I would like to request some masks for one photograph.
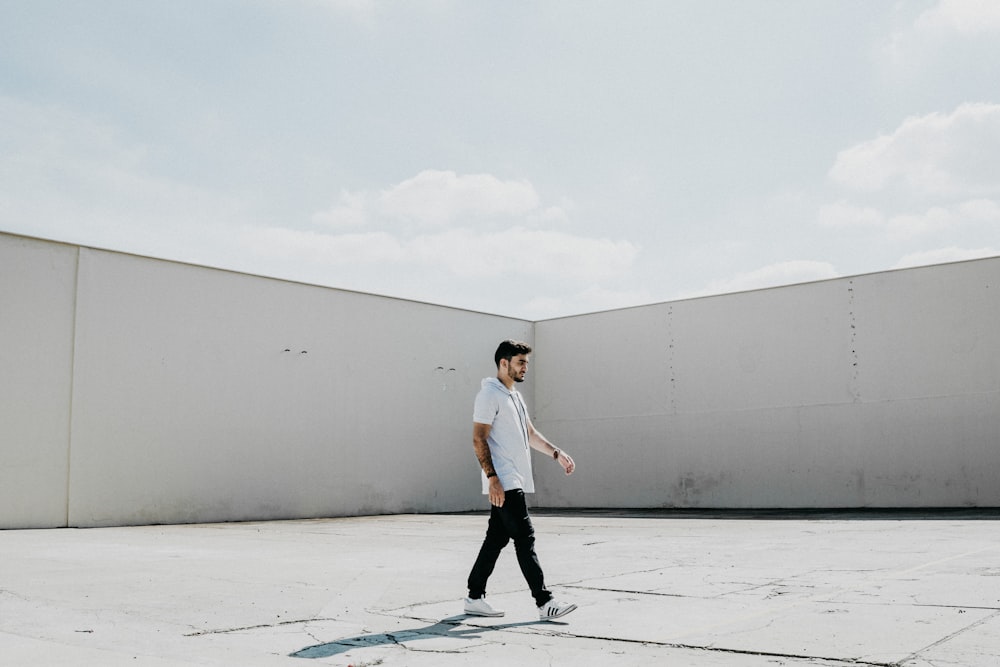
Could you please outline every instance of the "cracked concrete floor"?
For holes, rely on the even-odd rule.
[[[412,515],[321,520],[90,529],[0,531],[0,665],[407,665],[588,665],[775,666],[898,665],[902,667],[995,666],[1000,651],[1000,511],[887,512],[841,513],[592,511],[536,512],[537,547],[551,589],[581,607],[562,622],[539,622],[510,547],[504,554],[491,581],[490,602],[507,610],[505,618],[479,619],[461,615],[464,580],[486,528],[486,514]]]

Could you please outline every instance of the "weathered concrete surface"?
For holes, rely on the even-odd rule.
[[[473,619],[460,614],[465,579],[485,528],[485,514],[419,515],[304,521],[0,532],[0,664],[5,665],[544,665],[818,666],[873,665],[993,667],[1000,650],[1000,512],[882,513],[679,513],[535,512],[539,554],[550,585],[560,598],[579,602],[580,609],[560,623],[539,623],[511,551],[503,556],[491,582],[490,601],[508,611],[503,619]]]

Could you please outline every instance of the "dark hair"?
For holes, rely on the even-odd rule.
[[[532,348],[526,343],[509,339],[501,342],[498,347],[495,353],[495,363],[499,369],[500,359],[507,359],[509,362],[512,357],[522,354],[531,354]]]

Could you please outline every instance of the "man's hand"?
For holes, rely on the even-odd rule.
[[[575,468],[575,463],[572,458],[564,452],[560,450],[560,452],[557,460],[564,469],[566,475],[570,475],[574,472]]]
[[[489,497],[491,505],[498,507],[502,507],[505,499],[505,492],[497,476],[489,477]]]

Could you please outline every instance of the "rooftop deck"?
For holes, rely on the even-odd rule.
[[[539,622],[512,552],[503,554],[491,582],[490,601],[508,612],[504,618],[484,619],[463,616],[464,583],[487,524],[485,514],[410,515],[295,521],[0,532],[0,665],[409,665],[564,665],[793,666],[876,665],[994,667],[1000,647],[1000,511],[882,512],[762,512],[534,511],[540,559],[555,595],[581,606],[562,622]]]

